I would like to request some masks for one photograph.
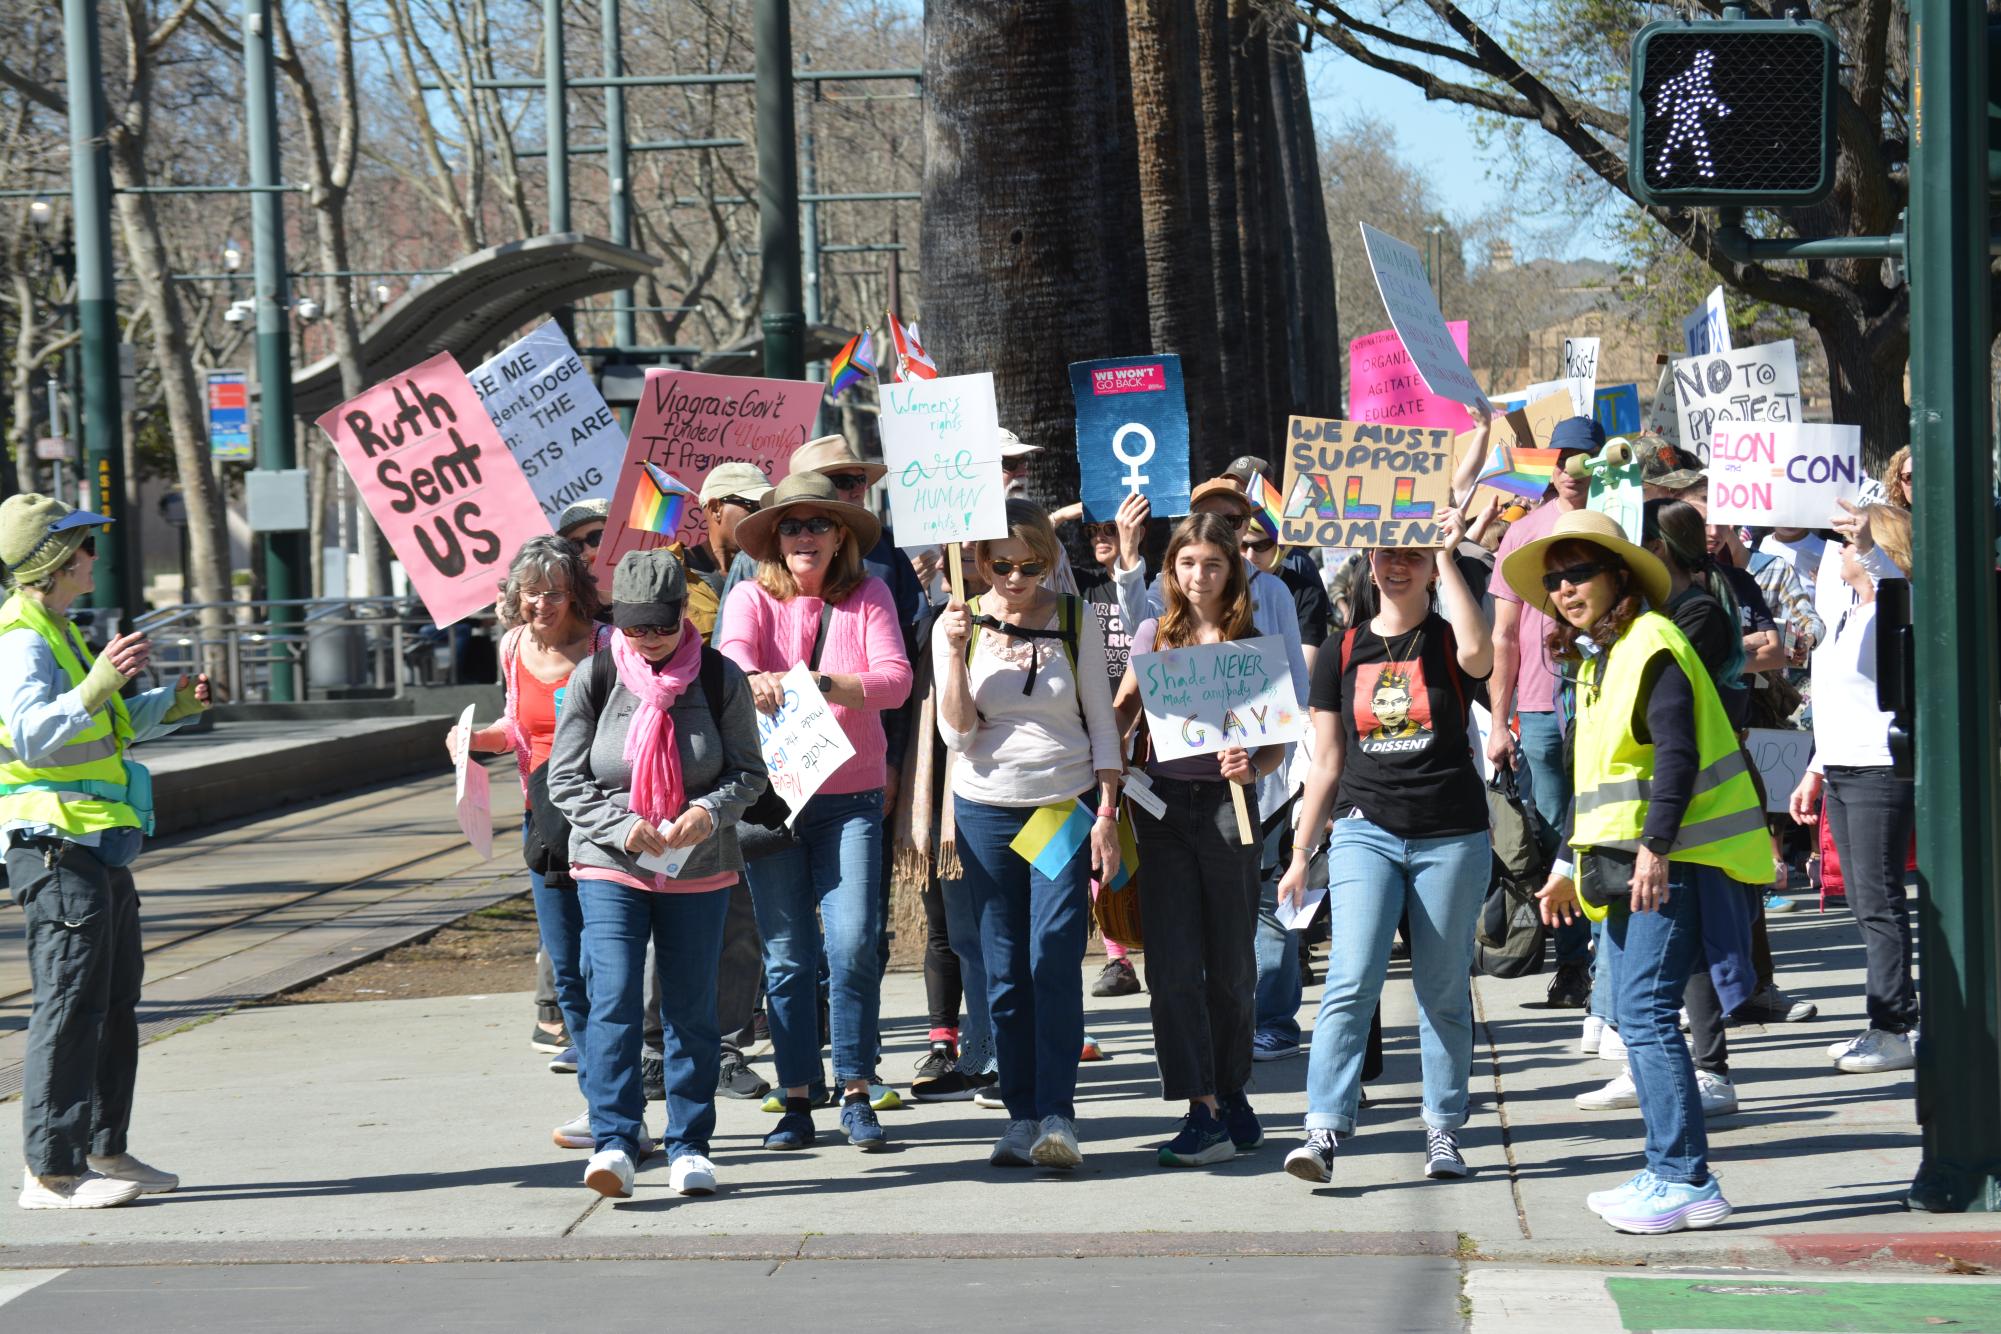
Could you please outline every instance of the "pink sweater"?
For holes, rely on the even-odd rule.
[[[907,699],[913,679],[891,594],[883,582],[871,575],[832,612],[819,664],[821,674],[859,676],[865,703],[860,709],[829,705],[856,753],[819,790],[831,794],[847,794],[882,787],[886,781],[886,742],[879,711],[899,706]],[[747,673],[782,672],[809,661],[823,601],[802,595],[780,603],[759,584],[746,580],[732,589],[725,613],[720,618],[717,648]]]

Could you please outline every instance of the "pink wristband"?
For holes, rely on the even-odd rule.
[[[1105,819],[1117,819],[1117,807],[1108,805],[1099,807],[1096,813],[1098,818]]]

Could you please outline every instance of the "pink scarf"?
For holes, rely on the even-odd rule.
[[[697,678],[700,668],[701,638],[690,626],[673,654],[659,670],[649,663],[623,634],[612,635],[612,654],[620,683],[640,701],[629,727],[623,752],[631,771],[629,804],[631,811],[663,831],[684,810],[685,796],[674,726],[669,712],[673,704]]]

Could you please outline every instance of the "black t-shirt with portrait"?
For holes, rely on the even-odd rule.
[[[1364,818],[1400,838],[1429,838],[1485,831],[1489,826],[1484,787],[1473,758],[1465,708],[1470,679],[1458,666],[1452,632],[1444,617],[1433,611],[1416,630],[1384,639],[1365,622],[1352,631],[1330,635],[1316,657],[1309,701],[1311,708],[1339,712],[1347,746],[1333,816],[1342,819],[1359,808]]]

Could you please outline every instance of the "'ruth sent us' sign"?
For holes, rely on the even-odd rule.
[[[1138,679],[1156,758],[1164,760],[1216,752],[1235,746],[1251,750],[1267,745],[1297,741],[1305,737],[1308,719],[1296,700],[1284,641],[1279,635],[1183,647],[1133,657],[1130,664]]]

